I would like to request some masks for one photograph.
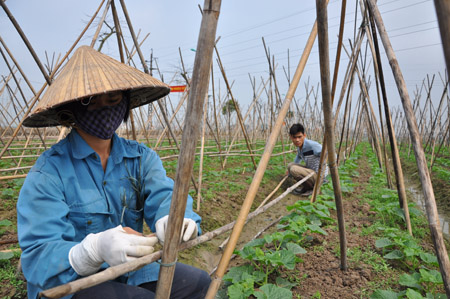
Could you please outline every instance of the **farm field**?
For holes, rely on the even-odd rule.
[[[362,142],[345,162],[341,162],[339,173],[343,197],[347,244],[348,270],[340,271],[339,236],[331,181],[323,186],[316,202],[311,204],[309,198],[290,194],[265,212],[249,221],[242,232],[235,256],[231,263],[217,298],[446,298],[426,219],[418,206],[410,200],[409,206],[414,237],[409,236],[404,225],[403,214],[399,208],[397,191],[386,188],[386,175],[378,169],[376,158],[369,144]],[[225,169],[221,169],[221,158],[206,155],[203,162],[202,199],[198,213],[203,217],[202,228],[204,233],[218,228],[236,220],[254,173],[253,164],[249,156],[243,155],[228,157]],[[0,274],[0,298],[26,298],[26,287],[22,276],[16,271],[20,251],[5,252],[5,250],[17,249],[15,205],[18,193],[23,182],[22,178],[8,181],[0,181],[1,242],[6,244],[1,245]],[[230,233],[225,233],[210,241],[178,253],[179,261],[199,267],[212,274],[223,252],[219,247]],[[285,176],[285,164],[293,160],[295,153],[279,154],[283,149],[280,143],[275,149],[254,202],[252,210],[257,207]],[[448,183],[445,179],[445,159],[436,159],[432,177],[440,184],[437,193],[438,205]],[[414,172],[414,157],[403,157],[406,175],[413,180],[417,176]],[[176,159],[164,159],[163,163],[170,177],[175,177]],[[289,178],[271,198],[275,199],[294,183]],[[194,168],[194,178],[199,174],[199,160],[197,156]],[[172,150],[162,150],[158,152],[162,158],[171,154]],[[197,195],[192,188],[190,193],[194,200],[194,210],[197,203]],[[247,150],[243,144],[234,148],[237,152]],[[255,144],[255,149],[262,148],[265,142],[260,141]],[[252,240],[260,232],[260,237]]]

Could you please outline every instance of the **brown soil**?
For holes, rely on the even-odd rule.
[[[328,235],[318,237],[317,244],[323,246],[323,251],[309,250],[306,254],[302,255],[303,263],[297,263],[297,269],[301,274],[307,276],[300,285],[294,288],[293,292],[302,296],[302,298],[311,298],[319,291],[323,298],[361,298],[364,290],[375,275],[371,266],[363,264],[354,264],[350,262],[346,271],[341,270],[340,265],[340,257],[334,252],[338,252],[339,246],[339,232],[330,228],[326,228]],[[353,193],[349,196],[343,198],[343,207],[345,218],[347,248],[360,247],[358,248],[374,247],[374,239],[360,236],[359,232],[362,227],[366,227],[371,225],[370,218],[372,212],[369,211],[369,205],[359,203],[364,190],[364,185],[368,182],[369,176],[362,176],[354,179],[356,188]],[[366,174],[371,173],[365,160],[361,160],[359,173]]]
[[[297,275],[299,284],[292,289],[294,296],[299,295],[303,298],[316,298],[318,291],[323,298],[360,298],[368,295],[363,291],[368,288],[368,282],[377,279],[372,267],[365,264],[357,264],[350,262],[346,271],[340,270],[339,245],[339,233],[335,225],[324,228],[329,235],[323,236],[316,236],[306,254],[299,255],[304,262],[298,263],[294,272],[285,275]],[[365,184],[368,182],[370,171],[366,161],[362,158],[359,171],[361,176],[354,179],[356,186],[354,192],[343,199],[346,228],[347,249],[355,247],[373,249],[375,241],[369,237],[361,237],[359,233],[360,229],[371,225],[371,216],[375,213],[368,210],[370,205],[360,203],[364,190]],[[265,227],[281,215],[287,215],[286,206],[291,205],[299,200],[310,200],[307,198],[289,194],[286,198],[264,213],[248,222],[241,234],[237,248],[240,248]],[[211,272],[219,262],[223,251],[217,248],[230,233],[226,233],[207,243],[196,248],[180,253],[181,259],[185,262],[199,267]],[[207,227],[212,222],[219,222],[228,223],[235,220],[242,202],[241,198],[234,198],[223,200],[219,198],[215,201],[204,206],[200,212]],[[260,188],[259,194],[269,194],[282,177],[280,177]],[[244,263],[238,258],[231,261],[229,266],[235,266]],[[286,184],[274,195],[274,199],[290,185]],[[255,201],[254,206],[258,206],[263,197],[259,196]],[[277,228],[271,227],[267,232],[272,232]],[[215,215],[213,219],[208,215]],[[337,219],[334,212],[333,218]],[[220,214],[214,211],[222,211]],[[242,198],[246,197],[244,192]]]

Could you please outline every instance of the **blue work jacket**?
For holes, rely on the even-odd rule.
[[[317,157],[320,157],[322,150],[322,145],[315,141],[305,138],[302,148],[297,148],[297,154],[294,161],[295,163],[299,163],[303,160],[306,160],[305,157],[313,155]]]
[[[83,240],[88,234],[101,232],[119,225],[130,227],[142,233],[144,219],[154,233],[156,221],[169,213],[173,189],[173,180],[167,177],[161,161],[156,153],[144,145],[121,138],[115,134],[112,139],[112,147],[105,172],[103,170],[99,156],[76,131],[72,131],[66,138],[41,155],[28,174],[20,193],[17,205],[19,242],[23,252],[21,258],[23,272],[27,280],[28,294],[29,298],[36,298],[40,291],[72,281],[80,277],[70,265],[68,255],[71,248]],[[120,279],[131,285],[137,285],[158,279],[159,264],[153,263],[134,272],[130,272]],[[199,229],[201,218],[192,211],[192,199],[189,195],[185,216],[196,221]],[[109,266],[104,262],[103,268]]]

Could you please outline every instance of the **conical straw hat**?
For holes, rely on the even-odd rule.
[[[149,103],[167,95],[170,91],[170,87],[149,75],[122,63],[87,46],[83,46],[78,48],[57,77],[42,97],[33,112],[25,119],[23,125],[31,127],[42,127],[59,125],[57,114],[57,108],[69,103],[75,102],[87,97],[117,91],[130,91],[130,108],[134,108]]]

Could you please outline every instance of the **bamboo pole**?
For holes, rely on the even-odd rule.
[[[346,0],[342,1],[339,33],[334,72],[333,75],[333,80],[331,90],[331,104],[333,107],[334,100],[334,96],[336,88],[340,57],[341,53],[343,36],[345,20]],[[320,187],[322,183],[323,170],[323,166],[325,158],[327,154],[327,144],[325,143],[326,135],[324,132],[322,145],[323,145],[317,174],[317,178],[313,189],[313,193],[311,198],[311,202],[315,202],[317,196],[320,190]],[[350,67],[348,72],[346,72],[348,76],[345,81],[341,91],[340,98],[339,102],[341,102],[345,94],[345,89],[347,85],[349,78],[353,74],[357,59],[355,58],[353,61],[353,65]],[[359,43],[359,47],[357,47],[356,53],[358,53],[361,43]],[[360,41],[362,41],[362,34],[360,30]],[[339,113],[340,112],[336,111],[336,118]]]
[[[261,203],[258,207],[257,209],[261,208],[275,193],[281,186],[286,180],[288,177],[289,176],[285,176],[279,183],[275,188]]]
[[[434,0],[435,8],[439,25],[442,43],[445,58],[446,62],[448,79],[450,76],[450,2],[447,0]]]
[[[418,130],[417,125],[404,79],[393,50],[382,19],[377,6],[374,0],[367,0],[369,6],[371,10],[392,69],[393,74],[398,88],[408,125],[413,146],[424,196],[426,210],[430,227],[431,234],[437,255],[443,281],[447,296],[450,297],[450,264],[439,224],[439,219],[432,184],[428,171],[427,164],[422,146],[422,142]]]
[[[197,200],[197,206],[196,211],[200,211],[201,195],[202,180],[203,168],[204,148],[205,141],[206,123],[208,104],[208,98],[207,95],[204,104],[203,115],[202,127],[201,142],[200,158],[199,169],[198,185]]]
[[[283,121],[285,117],[302,74],[316,37],[317,33],[317,22],[315,22],[302,55],[283,104],[281,108],[274,127],[267,141],[265,150],[262,156],[243,204],[229,241],[220,261],[218,268],[208,290],[206,297],[208,299],[213,299],[220,286],[222,278],[228,266],[228,263],[236,245],[247,216],[257,192],[268,163],[270,158],[270,155],[276,142],[279,133],[280,133]]]
[[[341,262],[340,266],[341,270],[347,270],[347,243],[345,233],[345,225],[341,189],[339,179],[339,174],[335,162],[335,147],[332,108],[332,99],[330,87],[329,60],[328,28],[327,4],[326,0],[316,0],[317,19],[318,27],[318,38],[321,80],[322,93],[323,103],[323,108],[325,127],[325,134],[329,152],[328,157],[328,161],[330,172],[332,179],[334,193],[336,205],[340,240],[340,258]]]
[[[194,161],[195,148],[199,133],[199,124],[198,120],[202,114],[204,100],[207,94],[212,58],[215,42],[215,36],[221,4],[221,0],[205,0],[203,9],[201,26],[197,45],[190,91],[182,140],[183,147],[180,152],[180,157],[178,164],[168,222],[161,265],[173,263],[177,258],[180,237],[188,193],[189,183],[186,177],[192,176],[192,172]],[[156,293],[156,298],[169,298],[175,266],[163,266],[160,270]]]
[[[401,208],[403,208],[408,232],[412,236],[412,229],[409,214],[409,210],[405,187],[403,173],[394,129],[392,122],[386,91],[383,71],[382,67],[381,56],[379,50],[378,42],[374,20],[369,9],[369,17],[372,30],[372,34],[373,38],[368,38],[375,55],[374,57],[374,61],[376,80],[379,79],[382,94],[387,130],[388,128],[388,135],[391,146],[391,153],[393,161],[393,166],[396,179],[397,190]]]

